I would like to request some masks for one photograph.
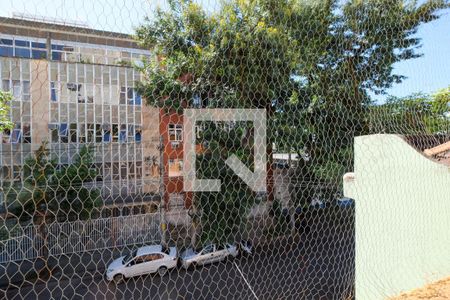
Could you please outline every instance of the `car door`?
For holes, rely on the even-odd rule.
[[[164,257],[162,254],[158,253],[153,253],[155,254],[151,254],[147,255],[145,259],[147,261],[144,263],[144,267],[143,269],[144,273],[152,273],[157,272],[160,266],[162,266],[163,259]]]
[[[214,257],[215,245],[211,244],[204,247],[199,258],[199,264],[206,264],[210,263],[214,261]]]
[[[215,257],[215,261],[220,261],[225,260],[229,253],[227,249],[224,245],[218,245],[216,248]]]
[[[133,259],[126,265],[124,275],[127,277],[131,277],[139,275],[143,273],[144,264],[143,263],[143,258],[142,256],[138,256]]]

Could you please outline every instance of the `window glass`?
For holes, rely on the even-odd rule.
[[[28,47],[30,46],[30,42],[29,41],[19,40],[15,40],[15,45],[17,46],[24,47]]]
[[[18,80],[13,80],[12,83],[13,88],[12,91],[13,97],[16,99],[20,99],[21,93],[21,88],[20,81]]]
[[[46,59],[47,57],[47,52],[42,50],[32,50],[32,58],[35,59]]]
[[[140,143],[142,140],[141,133],[141,129],[139,128],[137,128],[135,132],[135,141],[136,143]]]
[[[49,130],[50,140],[52,143],[58,143],[59,141],[58,131],[58,127],[57,124],[49,124],[48,126]]]
[[[68,124],[66,123],[61,123],[59,127],[59,135],[62,136],[67,136],[68,134]]]
[[[169,159],[169,177],[173,177],[182,176],[183,164],[183,160],[181,159]]]
[[[30,82],[28,81],[23,81],[22,96],[22,100],[27,101],[31,100],[30,99]]]
[[[213,245],[209,245],[207,246],[203,249],[202,254],[207,254],[212,253],[214,249]]]
[[[95,142],[98,143],[102,142],[102,131],[101,126],[100,124],[96,124],[95,127]]]
[[[182,125],[180,124],[169,124],[169,140],[172,141],[182,141]]]
[[[2,80],[2,90],[5,91],[10,91],[10,81],[8,80]]]
[[[26,48],[20,48],[16,47],[15,50],[15,56],[17,57],[26,58],[30,58],[30,49]]]
[[[118,124],[113,124],[112,127],[112,142],[117,142],[118,140],[119,127]]]
[[[33,48],[37,48],[46,49],[46,43],[34,42],[32,42],[32,46]]]
[[[61,61],[62,59],[62,57],[61,52],[58,52],[52,51],[52,60],[57,61]]]
[[[103,131],[103,142],[111,142],[111,130],[109,126],[104,126]]]
[[[11,132],[9,129],[2,130],[4,131],[0,133],[0,134],[2,138],[2,143],[8,143],[10,142],[10,138]]]
[[[134,105],[141,105],[142,102],[141,95],[136,92],[134,92]]]
[[[25,123],[23,126],[23,143],[31,143],[31,128],[29,123]]]
[[[0,39],[0,45],[12,45],[13,43],[12,39]]]
[[[120,102],[118,103],[122,104],[126,104],[126,87],[121,87],[120,94]]]
[[[119,136],[119,140],[122,144],[123,143],[127,142],[127,130],[126,125],[122,124],[121,127]]]
[[[58,100],[57,97],[57,87],[55,82],[51,82],[51,101],[56,102]]]
[[[20,127],[21,127],[20,123],[18,123],[13,130],[10,137],[10,143],[20,143],[21,141],[21,136],[22,136]]]
[[[11,47],[4,46],[0,46],[0,56],[11,57],[13,56],[13,48]]]

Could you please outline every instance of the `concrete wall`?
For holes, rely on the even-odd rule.
[[[450,166],[435,162],[427,158],[404,141],[399,135],[370,135],[355,138],[355,165],[354,176],[345,176],[344,185],[344,195],[355,199],[356,209],[356,299],[382,299],[422,286],[427,283],[450,275]]]

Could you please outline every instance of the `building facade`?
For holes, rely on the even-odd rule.
[[[151,59],[151,52],[140,48],[129,35],[85,28],[13,18],[0,18],[0,59],[1,89],[13,93],[10,116],[15,128],[0,134],[1,171],[0,182],[22,180],[22,167],[26,158],[44,142],[48,142],[48,147],[60,165],[69,164],[82,145],[88,145],[93,149],[98,177],[93,184],[101,188],[102,196],[106,206],[123,207],[135,206],[142,202],[145,211],[152,208],[146,204],[154,202],[158,203],[160,198],[159,191],[160,182],[159,173],[160,152],[159,147],[159,109],[143,105],[143,100],[135,90],[135,82],[140,80],[140,74],[132,65],[146,59]]]

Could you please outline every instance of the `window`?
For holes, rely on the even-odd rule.
[[[57,96],[57,84],[56,82],[52,82],[50,83],[51,101],[55,102],[58,101]]]
[[[142,102],[141,95],[135,91],[134,92],[134,105],[136,105],[140,106]]]
[[[133,100],[133,93],[134,95],[133,88],[131,88],[121,87],[120,96],[120,104],[128,104],[133,105],[134,101]]]
[[[30,99],[30,82],[28,81],[23,81],[22,84],[22,100],[25,101],[29,101]]]
[[[71,123],[73,124],[70,124],[69,132],[70,142],[75,143],[77,143],[77,124],[75,123]]]
[[[9,129],[5,129],[5,131],[4,129],[2,133],[1,131],[2,143],[9,143],[11,134],[11,131]]]
[[[87,124],[87,133],[86,142],[89,143],[93,143],[95,140],[95,131],[94,124]]]
[[[128,134],[127,138],[128,142],[132,142],[135,141],[136,143],[140,143],[142,139],[141,136],[141,132],[142,130],[140,125],[133,125],[129,124],[128,127]]]
[[[125,124],[122,124],[120,129],[119,140],[120,143],[126,143],[127,141],[127,128]]]
[[[201,106],[201,99],[199,95],[194,95],[193,98],[193,106],[197,108],[200,108]]]
[[[47,57],[47,53],[46,51],[38,50],[32,50],[32,58],[35,59],[46,59]]]
[[[21,47],[30,47],[30,43],[29,41],[19,40],[15,40],[15,45]]]
[[[14,99],[20,99],[21,95],[21,85],[19,80],[13,80],[12,83],[12,92]]]
[[[119,180],[119,163],[115,162],[113,163],[112,164],[112,179],[115,180]]]
[[[120,166],[120,175],[121,179],[127,179],[127,165],[126,163],[122,163]]]
[[[169,177],[175,177],[182,176],[183,164],[183,160],[181,159],[169,159]]]
[[[13,55],[13,49],[12,44],[13,46],[13,40],[11,39],[0,39],[0,56],[12,57]]]
[[[96,124],[95,127],[95,142],[98,143],[102,142],[103,138],[103,134],[101,125],[100,124]]]
[[[133,162],[129,162],[128,165],[128,178],[131,179],[135,178],[135,164]]]
[[[205,247],[202,252],[202,255],[207,254],[214,252],[214,245],[209,245]]]
[[[142,261],[145,262],[149,262],[161,259],[164,257],[162,254],[156,253],[155,254],[151,254],[143,256],[140,257],[142,257]]]
[[[48,126],[50,138],[50,141],[53,143],[57,143],[59,142],[59,138],[58,125],[56,124],[49,124]]]
[[[23,143],[31,143],[31,127],[29,123],[24,123],[23,128]]]
[[[107,143],[111,142],[111,127],[108,125],[104,125],[103,128],[103,142]]]
[[[169,131],[168,129],[169,135],[169,141],[174,142],[181,142],[182,140],[182,125],[180,124],[169,124]]]
[[[142,162],[136,162],[136,178],[142,178]]]
[[[118,142],[118,137],[119,129],[118,131],[119,127],[118,124],[113,124],[112,127],[112,142]]]
[[[78,135],[79,143],[86,143],[86,134],[85,136],[86,131],[85,130],[86,124],[78,124]]]
[[[2,80],[2,90],[7,91],[7,92],[10,91],[10,81],[8,80]]]
[[[21,126],[19,122],[18,124],[16,124],[10,136],[10,143],[20,143],[21,141],[21,137],[22,135],[21,130]]]
[[[136,126],[135,129],[136,127],[135,132],[135,141],[136,143],[140,143],[142,139],[141,136],[142,131],[140,127],[141,126]]]
[[[61,123],[59,126],[59,132],[60,142],[65,143],[69,142],[68,141],[68,124],[66,123]]]

